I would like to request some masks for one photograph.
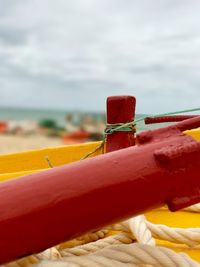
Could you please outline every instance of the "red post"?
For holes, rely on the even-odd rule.
[[[75,237],[84,233],[144,212],[167,203],[171,210],[175,210],[200,202],[200,181],[199,177],[200,143],[189,136],[184,135],[180,131],[200,126],[200,117],[185,121],[169,127],[140,134],[137,138],[139,145],[95,157],[63,166],[57,167],[41,172],[8,181],[0,184],[0,264],[31,254],[37,253],[47,248]]]
[[[112,96],[107,98],[107,124],[114,124],[125,123],[133,121],[135,117],[135,111],[136,101],[135,97],[131,96]],[[119,131],[117,132],[113,132],[113,133],[109,135],[108,133],[107,137],[106,148],[106,152],[109,152],[135,145],[135,139],[134,132],[127,132]]]

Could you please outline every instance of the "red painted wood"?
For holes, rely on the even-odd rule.
[[[133,121],[135,117],[135,111],[136,101],[135,97],[131,96],[113,96],[107,98],[107,123],[110,124],[125,123]],[[115,132],[112,134],[107,136],[106,148],[106,152],[109,152],[135,145],[135,140],[134,133],[132,132]]]
[[[200,127],[199,125],[200,117],[200,116],[198,116],[196,117],[191,119],[185,120],[176,124],[176,127],[181,131],[189,130],[194,129]]]
[[[199,116],[179,122],[173,125],[153,130],[149,130],[144,132],[139,133],[137,136],[136,142],[138,145],[143,144],[147,144],[150,142],[155,141],[159,142],[166,138],[169,138],[174,135],[180,134],[180,130],[182,132],[186,130],[189,130],[194,129],[200,127],[200,116]]]
[[[164,123],[165,122],[176,122],[181,121],[192,118],[198,117],[198,115],[174,115],[172,116],[165,116],[149,117],[145,118],[145,124]]]
[[[200,151],[200,142],[195,141],[192,137],[181,134],[180,130],[200,126],[200,117],[179,123],[176,125],[138,135],[137,140],[140,145],[117,151],[63,166],[53,168],[48,170],[5,182],[0,184],[0,264],[31,254],[39,252],[45,249],[84,233],[144,212],[167,203],[173,211],[200,201],[200,184],[199,173]],[[150,138],[141,146],[142,135]]]

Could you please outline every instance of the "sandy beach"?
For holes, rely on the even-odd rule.
[[[0,154],[12,153],[30,150],[43,148],[47,147],[51,147],[63,145],[61,139],[61,138],[52,137],[48,137],[41,135],[22,136],[6,135],[0,135]]]

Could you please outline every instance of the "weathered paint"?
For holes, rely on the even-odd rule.
[[[159,130],[151,131],[141,134],[137,138],[138,146],[131,147],[74,163],[30,175],[11,181],[5,182],[0,185],[0,263],[10,261],[20,257],[35,253],[91,230],[97,229],[103,226],[144,212],[167,203],[173,211],[200,201],[200,181],[199,177],[200,143],[189,136],[183,135],[181,131],[200,126],[200,118],[195,118]]]

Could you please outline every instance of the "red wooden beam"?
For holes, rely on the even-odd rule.
[[[149,117],[145,118],[145,124],[152,124],[159,123],[172,122],[176,122],[181,121],[199,116],[200,115],[175,115],[171,116],[163,116]]]
[[[200,184],[199,173],[200,151],[200,142],[195,141],[192,137],[181,134],[182,130],[200,126],[200,117],[176,124],[172,126],[153,131],[149,131],[138,135],[137,140],[138,146],[131,147],[60,167],[56,167],[48,170],[5,182],[0,184],[0,264],[31,254],[39,252],[45,249],[89,231],[95,230],[101,227],[144,212],[167,203],[171,210],[176,210],[200,201]]]
[[[136,101],[135,97],[131,96],[113,96],[107,98],[107,124],[114,124],[125,123],[129,122],[134,121],[135,115],[135,111]],[[135,139],[134,132],[127,132],[119,131],[111,134],[107,136],[106,148],[106,152],[109,152],[117,150],[131,146],[135,144]]]

